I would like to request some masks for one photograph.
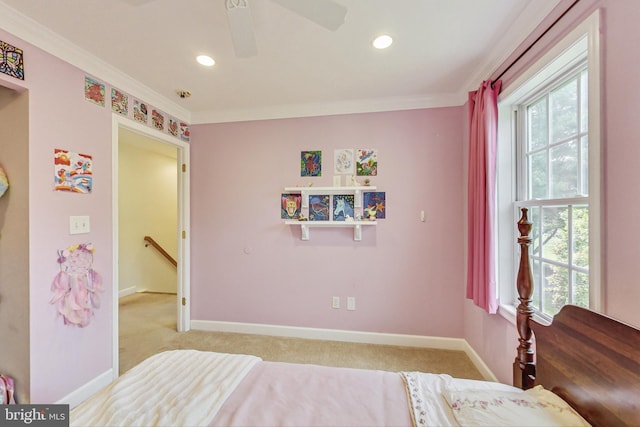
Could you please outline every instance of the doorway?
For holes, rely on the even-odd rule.
[[[178,332],[186,331],[190,329],[189,306],[189,182],[188,177],[189,145],[171,136],[113,114],[112,133],[113,172],[113,257],[114,261],[113,326],[113,377],[117,378],[119,370],[119,296],[143,290],[154,292],[176,292],[175,318]],[[146,236],[147,227],[131,228],[129,218],[125,214],[130,203],[137,209],[144,208],[151,212],[156,211],[149,221],[161,221],[154,227],[156,236]],[[162,201],[151,195],[152,191],[138,190],[133,195],[121,180],[124,173],[126,180],[138,179],[147,181],[146,188],[152,187],[157,195],[166,192],[170,201]],[[147,241],[146,237],[153,239],[155,243],[162,242],[171,254],[176,254],[174,266]],[[138,268],[130,269],[130,257],[137,257]],[[130,161],[138,155],[139,171],[130,172],[135,166],[136,160]],[[123,244],[134,244],[133,252],[123,248]],[[165,208],[175,212],[165,212],[161,216],[160,211]],[[146,220],[131,217],[131,222]],[[145,274],[144,263],[157,263],[148,265]],[[154,206],[140,205],[141,201]],[[163,274],[162,269],[168,269]]]

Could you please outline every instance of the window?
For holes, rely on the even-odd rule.
[[[520,215],[520,208],[525,207],[529,210],[529,220],[533,223],[530,253],[534,284],[533,305],[538,315],[551,319],[564,304],[575,304],[597,310],[601,309],[600,264],[600,134],[598,31],[600,17],[597,12],[571,32],[502,93],[499,100],[497,219],[498,263],[496,267],[502,314],[512,312],[517,302],[515,283],[519,253],[515,223]]]
[[[516,183],[517,189],[516,208],[525,207],[529,209],[529,217],[533,225],[530,251],[534,281],[533,305],[535,309],[545,316],[553,316],[566,304],[574,304],[589,308],[589,240],[588,135],[588,72],[585,64],[581,63],[566,75],[562,75],[548,87],[534,93],[534,100],[518,105],[515,128],[523,130],[516,132],[517,174]]]

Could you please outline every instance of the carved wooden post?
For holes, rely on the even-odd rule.
[[[535,371],[534,352],[532,348],[532,333],[529,323],[533,313],[533,309],[531,304],[533,291],[533,280],[529,257],[529,246],[532,240],[529,236],[532,227],[532,223],[528,219],[527,214],[528,208],[521,208],[522,215],[517,224],[520,235],[517,242],[520,246],[520,260],[517,278],[517,283],[518,298],[520,302],[517,308],[516,320],[516,324],[519,335],[519,344],[516,357],[513,368],[514,378],[514,385],[521,388],[526,389],[533,387],[535,379]]]

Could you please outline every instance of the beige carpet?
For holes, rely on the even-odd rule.
[[[176,296],[171,294],[137,293],[120,299],[119,324],[120,374],[124,372],[151,355],[162,351],[174,349],[195,349],[229,353],[257,355],[268,361],[277,361],[393,371],[418,371],[436,373],[446,373],[458,378],[484,379],[463,351],[425,349],[421,348],[352,343],[243,334],[198,331],[176,332]]]

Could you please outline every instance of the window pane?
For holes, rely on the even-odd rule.
[[[577,141],[572,140],[551,149],[550,152],[551,174],[550,184],[551,198],[574,197],[577,193],[578,159]]]
[[[588,274],[578,272],[574,272],[573,289],[573,299],[571,303],[577,305],[587,308],[589,307],[589,278]]]
[[[548,133],[547,99],[545,96],[544,98],[527,107],[528,123],[529,124],[528,131],[528,135],[527,139],[529,143],[528,148],[528,152],[543,147],[547,145]]]
[[[535,258],[532,262],[532,272],[534,284],[533,290],[533,294],[532,298],[534,307],[539,310],[540,308],[540,300],[541,290],[538,284],[542,282],[540,282],[540,267],[541,263],[537,260]]]
[[[543,207],[542,230],[542,238],[543,242],[542,253],[544,258],[568,264],[568,232],[567,221],[568,207]]]
[[[573,250],[572,254],[573,264],[580,267],[589,268],[589,209],[585,206],[577,206],[572,209],[573,215],[572,219],[573,243]]]
[[[581,189],[580,194],[586,196],[589,194],[589,182],[588,147],[588,136],[583,136],[581,139],[581,185]]]
[[[544,279],[544,301],[543,312],[551,316],[555,315],[562,307],[564,305],[568,303],[568,292],[569,276],[567,268],[557,266],[552,264],[544,263],[543,265]]]
[[[532,257],[541,257],[540,224],[540,207],[534,206],[529,208],[529,219],[532,223],[532,228],[531,233],[532,242],[530,246],[530,253]]]
[[[576,135],[578,128],[577,80],[573,79],[561,87],[550,93],[550,106],[551,110],[550,114],[551,128],[551,141],[554,142]]]
[[[528,157],[530,162],[528,169],[531,185],[530,190],[531,194],[529,196],[530,199],[545,199],[548,197],[547,186],[548,181],[547,160],[547,151],[543,151],[532,155]]]
[[[581,112],[581,116],[580,123],[581,121],[580,130],[582,132],[587,132],[588,128],[588,74],[586,70],[581,73],[580,78],[581,97],[580,98]]]

